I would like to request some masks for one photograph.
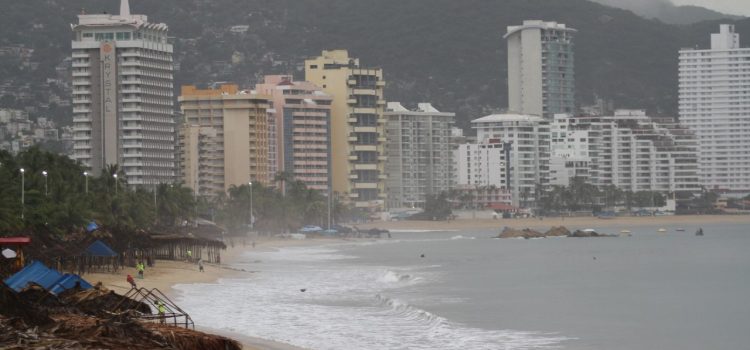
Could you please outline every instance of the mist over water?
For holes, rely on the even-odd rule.
[[[247,252],[237,267],[260,272],[244,279],[224,279],[218,284],[181,285],[181,303],[199,325],[280,341],[312,349],[674,349],[745,348],[750,341],[746,327],[750,322],[750,306],[744,301],[750,293],[750,253],[750,236],[743,225],[705,225],[706,237],[694,237],[692,226],[679,233],[670,228],[668,235],[657,235],[655,227],[631,228],[634,237],[577,239],[503,240],[489,239],[495,232],[394,233],[392,240],[312,247],[285,248],[275,252]],[[612,234],[621,228],[609,228]]]

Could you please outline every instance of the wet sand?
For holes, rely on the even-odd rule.
[[[154,267],[147,267],[144,274],[144,279],[138,279],[136,269],[131,267],[112,273],[94,273],[83,275],[84,279],[93,284],[100,282],[107,288],[124,295],[131,288],[126,279],[127,275],[131,274],[135,279],[138,286],[149,289],[157,288],[171,298],[177,297],[178,293],[172,286],[179,284],[204,283],[213,283],[222,278],[249,277],[256,272],[233,269],[230,265],[244,252],[253,250],[266,251],[284,247],[297,246],[309,246],[330,243],[345,242],[341,239],[316,239],[302,240],[263,238],[257,239],[255,249],[251,244],[253,240],[248,238],[240,239],[235,238],[228,249],[223,251],[221,256],[223,264],[214,264],[204,263],[204,272],[200,272],[197,264],[184,261],[175,261],[157,260]],[[302,350],[303,349],[286,344],[210,328],[196,320],[196,329],[206,332],[225,336],[240,341],[246,350]]]
[[[355,225],[361,229],[378,228],[392,230],[413,230],[456,231],[478,229],[490,229],[495,228],[499,230],[505,226],[517,228],[530,228],[546,230],[553,226],[565,226],[571,230],[605,226],[629,227],[646,226],[663,226],[667,228],[694,225],[722,223],[743,223],[750,224],[750,215],[694,215],[676,216],[617,217],[609,219],[601,219],[594,217],[546,217],[541,220],[537,218],[499,219],[460,219],[449,221],[375,221],[370,223]]]

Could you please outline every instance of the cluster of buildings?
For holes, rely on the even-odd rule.
[[[128,0],[122,0],[120,14],[79,15],[79,23],[72,26],[73,142],[72,157],[95,172],[117,163],[133,186],[149,186],[166,182],[182,182],[204,196],[215,196],[233,186],[256,182],[284,190],[290,178],[372,213],[388,209],[423,206],[427,196],[447,191],[471,196],[484,205],[502,205],[532,208],[550,186],[567,186],[574,177],[599,186],[613,185],[629,191],[698,192],[702,187],[750,191],[750,141],[746,136],[750,130],[750,49],[742,50],[731,26],[721,26],[721,33],[713,35],[711,50],[684,50],[680,52],[680,124],[675,119],[653,118],[638,110],[622,110],[609,113],[577,115],[574,83],[574,38],[577,31],[557,22],[529,21],[507,28],[509,112],[477,118],[470,123],[477,136],[464,136],[455,129],[455,114],[440,111],[427,102],[407,108],[401,102],[385,101],[384,90],[386,83],[382,69],[361,64],[345,50],[328,50],[304,62],[304,80],[288,75],[267,75],[254,86],[243,87],[230,83],[180,87],[178,113],[174,109],[172,46],[167,39],[167,25],[148,22],[147,16],[130,14]]]
[[[16,154],[38,143],[49,141],[61,142],[62,151],[66,149],[72,144],[72,131],[70,127],[64,127],[58,128],[53,121],[40,117],[35,120],[30,120],[28,111],[13,109],[0,109],[0,149]]]

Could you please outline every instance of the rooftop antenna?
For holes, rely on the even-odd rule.
[[[120,9],[120,16],[123,17],[130,16],[130,11],[129,0],[121,0]]]

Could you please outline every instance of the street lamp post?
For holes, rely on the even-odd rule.
[[[253,217],[253,189],[252,182],[249,182],[250,192],[250,227],[252,230],[254,226]]]
[[[115,193],[117,196],[118,190],[118,176],[117,174],[113,174],[114,179],[115,183]]]
[[[83,171],[83,175],[85,179],[85,194],[88,194],[88,177],[89,173],[85,171],[84,173]]]
[[[48,173],[45,169],[43,172],[42,170],[42,175],[44,176],[45,184],[45,197],[48,196]]]
[[[21,196],[21,206],[22,208],[21,217],[22,221],[24,219],[25,205],[25,169],[21,167],[20,172],[22,177]]]

